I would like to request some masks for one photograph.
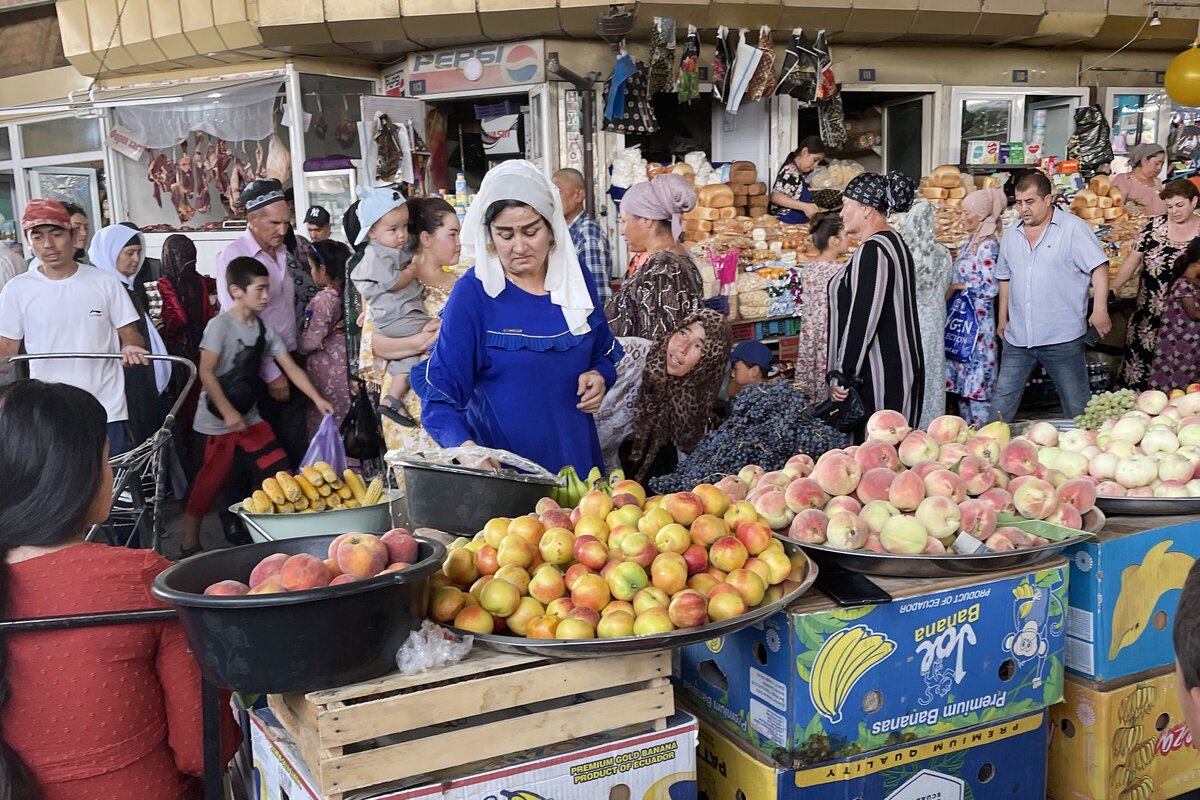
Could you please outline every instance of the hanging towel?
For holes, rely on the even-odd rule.
[[[761,50],[746,43],[746,36],[749,29],[742,28],[739,32],[739,39],[729,85],[729,93],[726,106],[728,112],[736,114],[743,98],[745,96],[762,55]]]

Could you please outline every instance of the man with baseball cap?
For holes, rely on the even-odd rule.
[[[322,206],[312,205],[306,213],[304,220],[308,234],[308,238],[313,242],[323,241],[329,239],[332,231],[331,224],[331,214]]]
[[[760,342],[751,340],[738,343],[731,352],[730,359],[732,371],[728,389],[731,400],[739,391],[747,386],[763,382],[768,376],[773,356],[769,348]]]
[[[145,344],[137,330],[138,315],[123,286],[109,271],[81,267],[74,259],[70,214],[61,202],[36,198],[28,204],[22,217],[22,228],[40,265],[10,280],[0,292],[0,360],[15,356],[23,339],[29,354],[66,353],[120,353],[126,365],[147,365]],[[102,403],[107,411],[111,454],[125,453],[134,443],[130,441],[123,369],[116,359],[41,359],[30,361],[30,376],[38,380],[66,383],[89,391]]]

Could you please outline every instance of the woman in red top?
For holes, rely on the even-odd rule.
[[[98,800],[124,798],[195,798],[201,796],[203,773],[200,674],[179,623],[172,621],[0,635],[0,800]],[[0,388],[0,509],[0,617],[13,619],[164,607],[149,594],[152,580],[170,564],[157,553],[84,542],[85,531],[108,516],[112,484],[104,409],[90,394],[68,385],[23,380]],[[232,715],[222,718],[227,756],[236,748]]]

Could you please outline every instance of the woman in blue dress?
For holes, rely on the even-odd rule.
[[[530,161],[508,161],[488,172],[462,227],[463,255],[475,257],[475,265],[455,284],[443,313],[438,339],[424,369],[413,370],[413,384],[424,401],[423,426],[442,447],[477,445],[508,450],[556,472],[569,463],[584,474],[594,466],[604,467],[593,415],[616,378],[615,365],[624,354],[609,329],[593,285],[584,275],[568,232],[556,188]]]
[[[1007,206],[1007,201],[1002,189],[985,189],[971,193],[962,203],[962,225],[973,234],[959,253],[954,265],[953,282],[947,290],[947,300],[958,291],[964,291],[973,303],[978,324],[975,346],[969,359],[965,361],[945,359],[946,391],[959,396],[960,415],[972,425],[981,427],[992,420],[991,400],[993,395],[998,363],[995,308],[998,285],[995,275],[999,252],[1000,218]]]

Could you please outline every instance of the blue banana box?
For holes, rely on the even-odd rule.
[[[1098,683],[1107,683],[1174,663],[1171,633],[1180,590],[1191,566],[1200,555],[1200,517],[1176,517],[1112,516],[1096,539],[1070,548],[1063,554],[1071,559],[1066,655],[1067,670]]]
[[[873,579],[894,598],[892,603],[842,609],[819,592],[811,593],[783,612],[726,637],[681,649],[676,670],[677,686],[722,728],[783,765],[805,767],[1040,711],[1062,699],[1068,571],[1066,559],[1057,557],[1035,568],[954,580]]]
[[[743,743],[734,741],[702,719],[699,734],[697,785],[699,800],[945,800],[1000,800],[1045,798],[1048,735],[1045,710],[1013,719],[976,727],[932,739],[900,745],[879,752],[801,769],[782,768],[747,749]]]

